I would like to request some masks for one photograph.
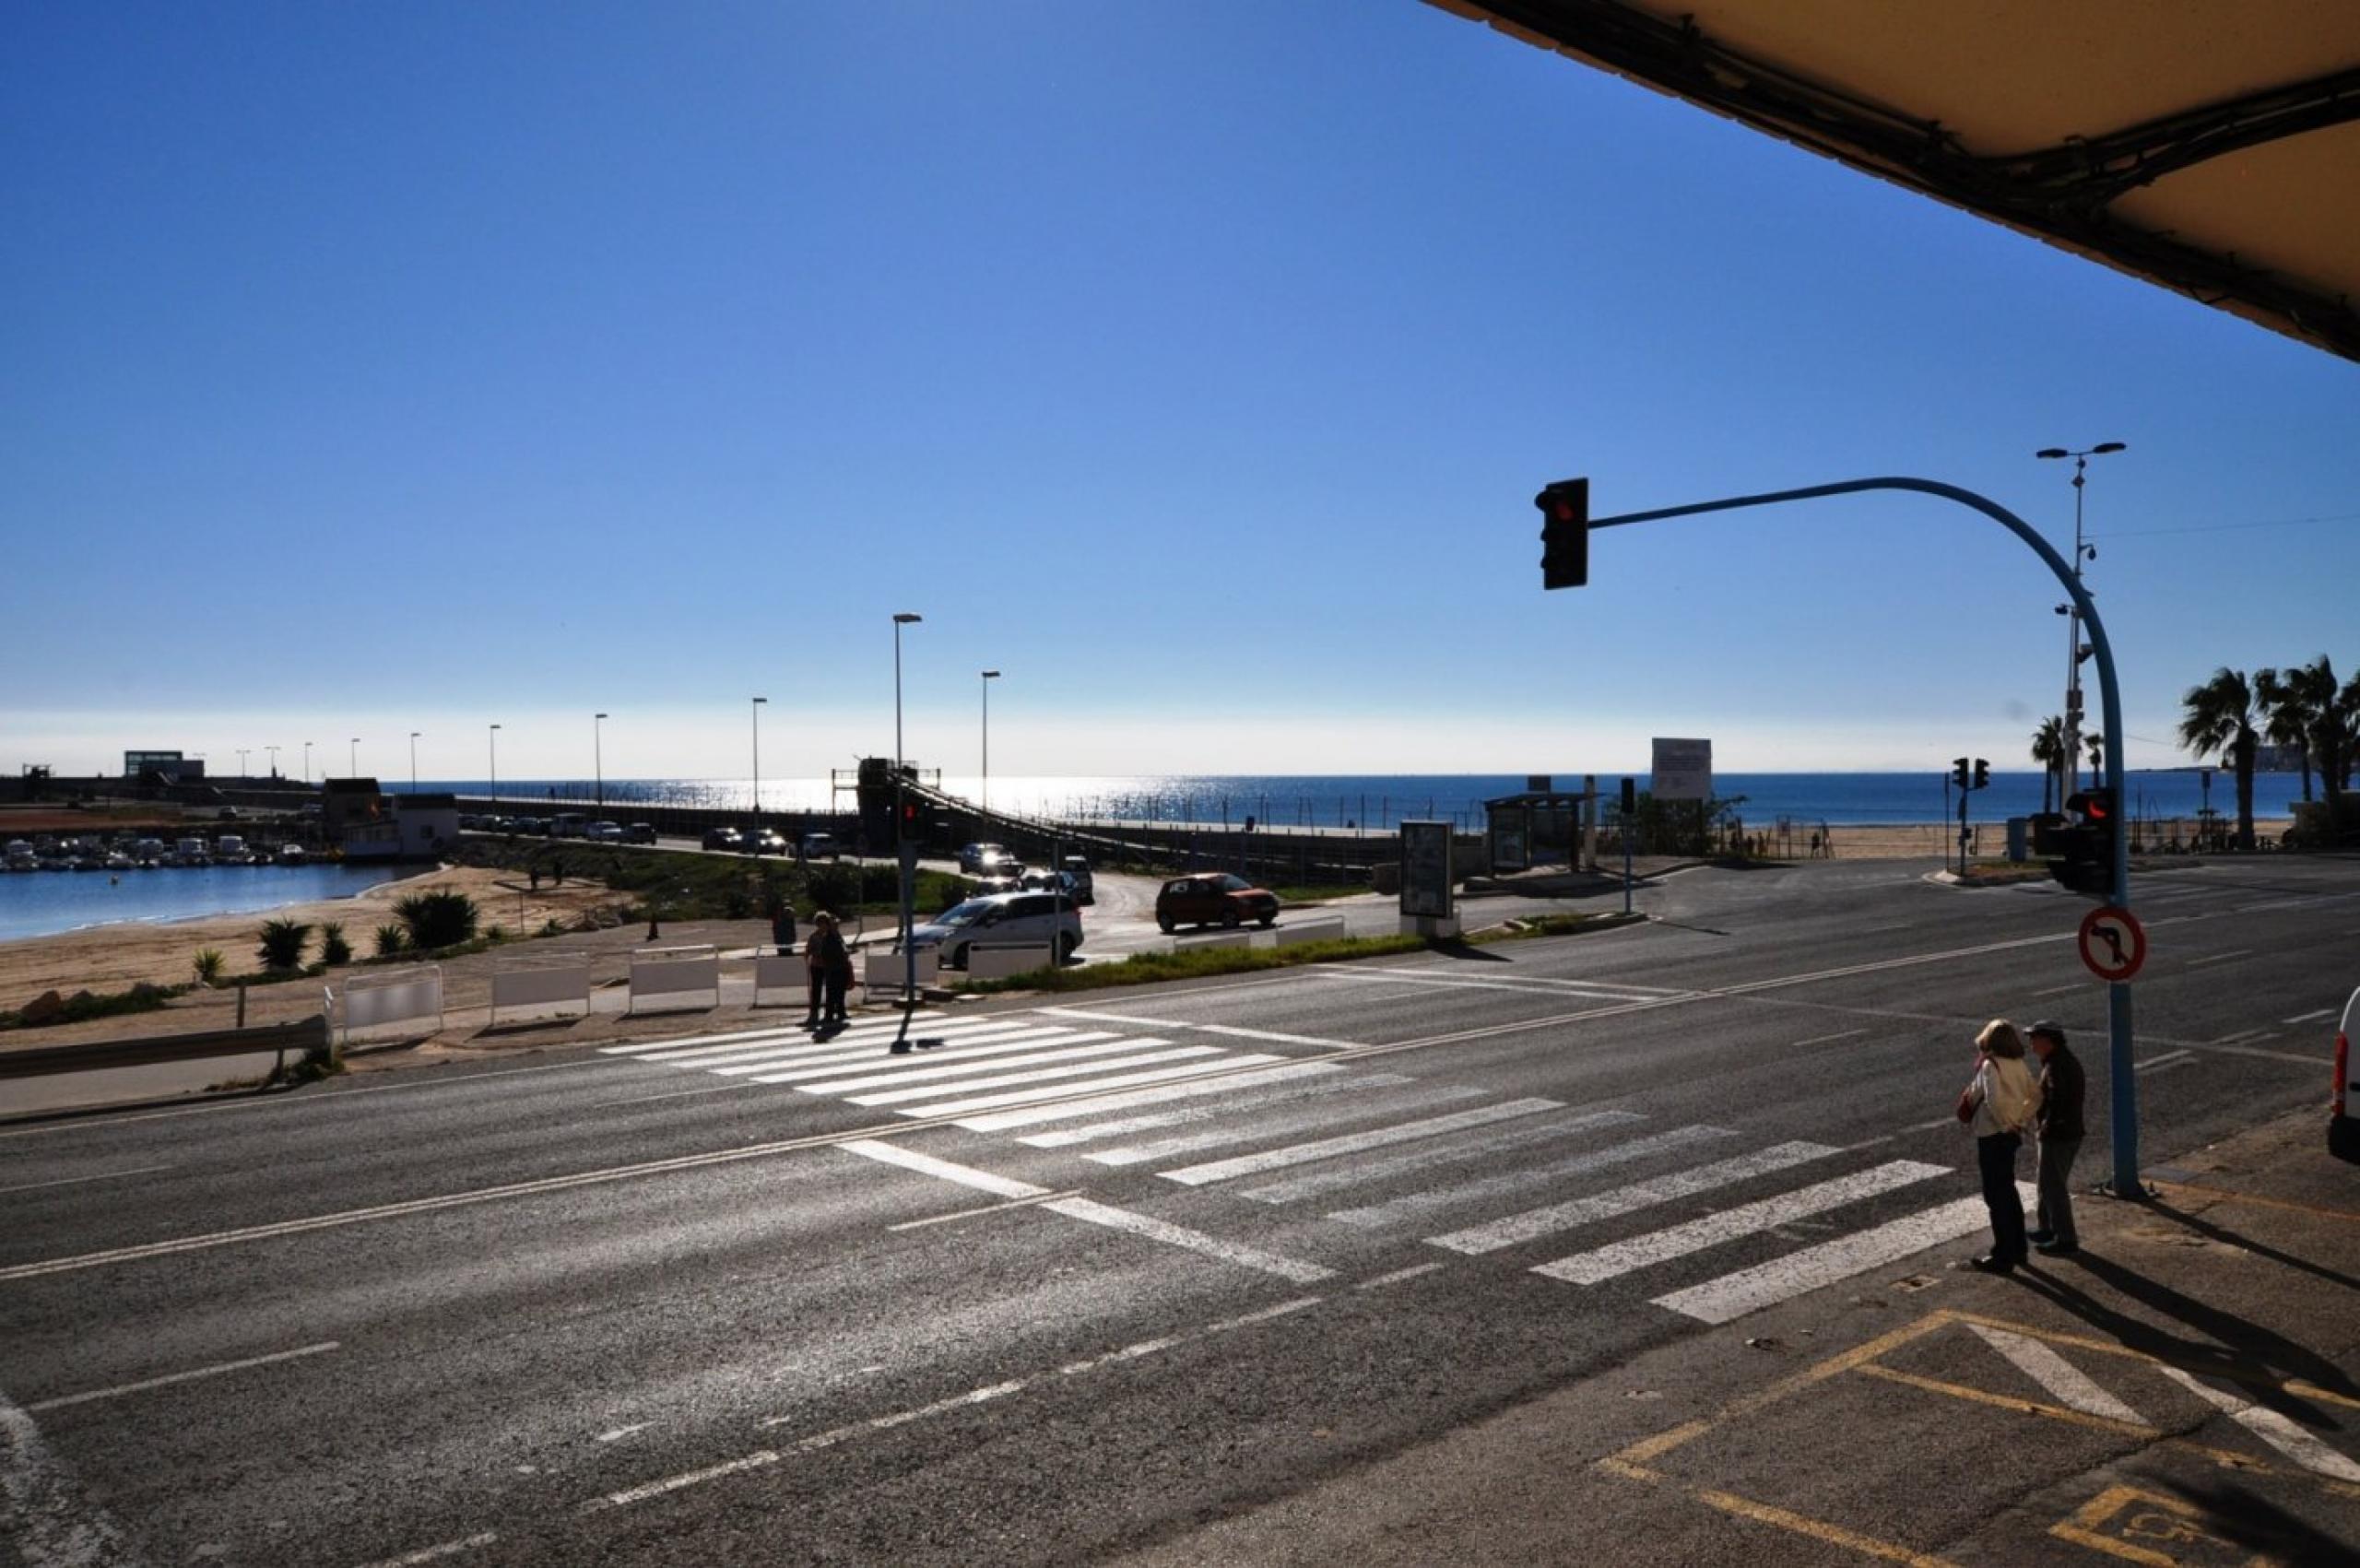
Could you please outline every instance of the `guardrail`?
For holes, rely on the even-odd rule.
[[[1340,916],[1330,916],[1316,920],[1279,925],[1272,930],[1272,946],[1280,947],[1313,941],[1340,939],[1348,935],[1346,920]]]
[[[686,994],[711,992],[713,1008],[720,1005],[720,967],[717,949],[711,945],[688,946],[634,949],[631,957],[628,1012],[636,1012],[642,997],[672,997]]]
[[[1231,948],[1244,948],[1251,946],[1253,933],[1243,929],[1237,929],[1174,939],[1173,949],[1176,953],[1211,949]]]
[[[788,954],[766,955],[757,954],[754,960],[754,994],[751,1005],[761,1006],[762,993],[768,990],[791,990],[799,996],[808,996],[808,970],[805,959],[799,955]]]
[[[0,1054],[0,1079],[275,1052],[279,1054],[282,1067],[286,1051],[325,1051],[331,1039],[326,1018],[324,1014],[289,1023],[61,1045]]]
[[[880,950],[865,948],[860,949],[863,961],[860,980],[865,995],[872,996],[879,992],[898,992],[905,981],[905,958],[899,950]],[[934,984],[938,977],[939,950],[928,946],[915,950],[915,984],[921,987]]]
[[[490,1015],[486,1027],[499,1023],[501,1009],[579,1004],[585,1015],[590,1009],[590,965],[586,958],[567,962],[499,971],[493,975]]]

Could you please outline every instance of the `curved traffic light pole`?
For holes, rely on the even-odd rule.
[[[2106,740],[2104,765],[2118,812],[2122,796],[2123,733],[2120,697],[2109,641],[2094,602],[2069,564],[2027,524],[1993,501],[1953,485],[1914,477],[1885,476],[1591,519],[1589,528],[1643,523],[1690,515],[1878,490],[1898,490],[1929,495],[1960,503],[2000,524],[2030,547],[2049,569],[2071,597],[2090,634],[2100,682]],[[2145,1196],[2138,1173],[2138,1129],[2130,984],[2125,980],[2108,984],[2113,1175],[2105,1189],[2120,1197],[2136,1198]],[[2111,836],[2110,903],[2129,911],[2128,840],[2118,819]]]

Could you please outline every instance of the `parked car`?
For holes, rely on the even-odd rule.
[[[1280,904],[1276,895],[1232,873],[1205,873],[1175,878],[1165,883],[1158,892],[1154,913],[1160,929],[1169,934],[1179,925],[1237,926],[1249,919],[1267,928],[1274,924]]]
[[[559,814],[550,819],[549,835],[553,837],[578,837],[586,836],[590,821],[584,813],[567,812]]]
[[[1071,902],[1044,892],[1021,891],[968,899],[933,920],[913,927],[911,943],[914,949],[938,948],[943,964],[964,968],[969,949],[974,942],[1054,945],[1057,962],[1067,961],[1083,942],[1080,915]]]
[[[798,852],[805,859],[837,859],[842,854],[841,847],[830,833],[823,831],[808,831],[800,835],[798,842]]]
[[[1069,881],[1074,895],[1079,902],[1085,904],[1094,903],[1094,884],[1092,868],[1086,855],[1069,855],[1062,858],[1060,865]]]
[[[963,875],[981,875],[1012,862],[1013,858],[1002,844],[985,843],[971,843],[959,851],[959,868]]]
[[[589,824],[583,834],[585,838],[599,842],[621,842],[625,831],[620,823],[610,820],[602,819]]]
[[[703,833],[702,843],[703,848],[708,851],[718,850],[733,851],[740,847],[740,834],[738,829],[728,826],[717,826],[707,829]]]
[[[622,842],[636,844],[655,844],[657,841],[656,831],[653,825],[645,822],[635,822],[626,826],[622,831]]]

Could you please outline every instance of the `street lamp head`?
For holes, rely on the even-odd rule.
[[[602,712],[594,714],[594,719],[602,720],[610,715]]]
[[[987,680],[1000,678],[1001,672],[996,669],[988,669],[981,672],[981,678]]]
[[[891,618],[896,624],[909,624],[921,622],[923,618],[919,614],[909,612],[896,612]]]
[[[765,704],[767,701],[767,698],[762,696],[755,696],[751,698],[751,702],[757,705]]]
[[[2125,443],[2118,442],[2108,442],[2099,443],[2091,449],[2092,454],[2101,454],[2119,452],[2127,450]]]
[[[2036,451],[2036,457],[2042,459],[2061,459],[2071,455],[2067,450],[2059,448],[2048,448]]]

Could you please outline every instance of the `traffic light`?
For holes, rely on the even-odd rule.
[[[1630,777],[1621,779],[1619,806],[1622,818],[1627,820],[1635,815],[1636,799],[1635,780]]]
[[[1954,785],[1963,791],[1969,788],[1971,778],[1969,759],[1963,757],[1954,760],[1951,777]]]
[[[2101,789],[2071,795],[2064,804],[2071,823],[2048,827],[2045,833],[2036,819],[2036,844],[2047,858],[2047,867],[2056,880],[2074,891],[2101,899],[2111,894],[2116,835],[2118,830],[2117,802],[2113,790]]]
[[[1587,576],[1588,480],[1585,477],[1552,482],[1535,496],[1535,504],[1541,512],[1544,524],[1542,534],[1544,590],[1586,586]]]
[[[1973,770],[1973,788],[1979,790],[1988,787],[1989,781],[1989,770],[1988,760],[1980,758],[1974,760]]]

